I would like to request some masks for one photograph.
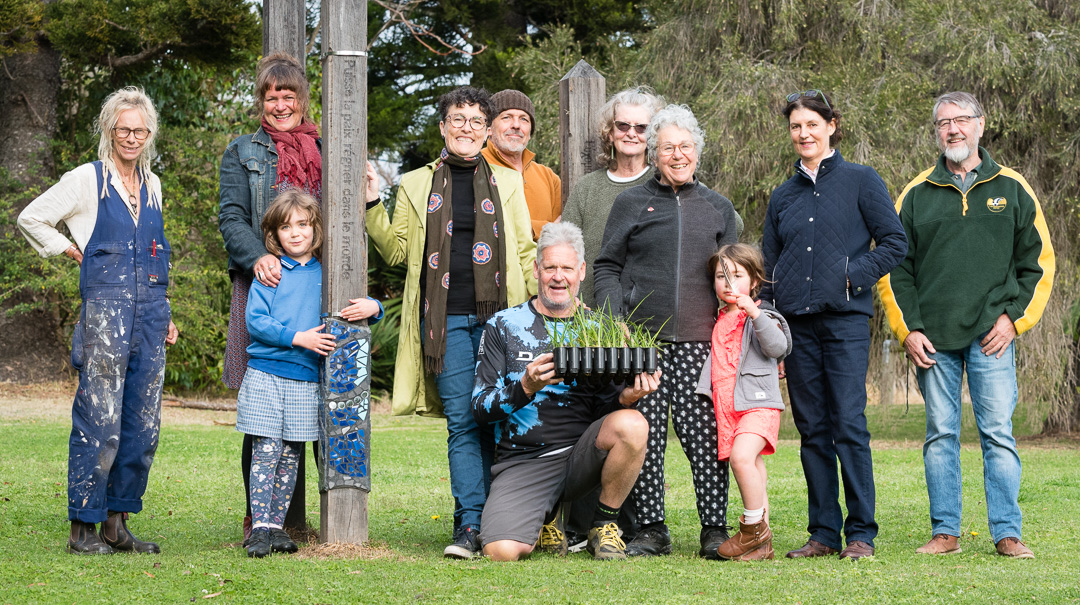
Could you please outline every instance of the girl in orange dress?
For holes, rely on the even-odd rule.
[[[758,249],[745,244],[724,245],[709,261],[709,271],[713,275],[715,291],[722,305],[712,336],[710,362],[702,372],[708,371],[718,427],[719,460],[728,460],[741,494],[745,509],[738,532],[718,547],[718,557],[727,560],[772,559],[774,555],[767,515],[767,474],[763,456],[775,453],[783,402],[780,394],[778,363],[791,351],[791,339],[785,319],[765,302],[754,300],[765,278],[762,255]]]

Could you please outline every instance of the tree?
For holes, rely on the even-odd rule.
[[[644,9],[657,26],[630,44],[576,49],[571,55],[591,54],[590,61],[609,77],[609,92],[636,83],[649,83],[672,102],[689,104],[707,134],[699,174],[703,181],[732,199],[746,221],[748,239],[758,238],[770,192],[790,175],[795,157],[780,114],[787,93],[816,88],[830,92],[840,109],[845,137],[839,148],[846,158],[875,167],[895,194],[938,155],[928,122],[933,97],[949,90],[968,90],[982,100],[989,116],[985,143],[998,161],[1021,172],[1035,188],[1047,217],[1059,264],[1055,290],[1041,324],[1019,340],[1018,359],[1022,401],[1051,419],[1048,428],[1080,431],[1080,312],[1074,303],[1078,298],[1077,208],[1080,196],[1080,46],[1080,12],[1075,3],[1053,0],[1019,3],[997,0],[962,5],[921,0],[764,0],[707,0],[691,4],[650,0]],[[565,33],[561,44],[536,43],[515,58],[516,70],[534,75],[534,87],[560,76],[577,57],[566,55],[571,38]],[[879,313],[874,331],[879,344],[888,334]]]
[[[0,77],[0,117],[10,138],[0,150],[0,166],[6,169],[0,201],[0,251],[7,261],[0,269],[0,304],[5,308],[0,321],[0,379],[22,380],[54,377],[64,366],[66,355],[63,333],[69,333],[78,307],[77,272],[68,262],[43,261],[31,252],[14,227],[15,216],[42,188],[55,182],[56,174],[95,158],[96,138],[90,127],[105,95],[123,85],[144,85],[161,110],[161,155],[155,169],[162,174],[167,196],[200,198],[199,189],[171,188],[169,170],[162,170],[171,154],[184,155],[179,149],[184,141],[199,149],[207,137],[207,122],[222,124],[233,114],[220,115],[217,105],[237,100],[213,96],[220,92],[197,78],[213,78],[241,62],[253,62],[261,37],[257,16],[250,6],[228,0],[183,0],[175,3],[156,0],[60,0],[44,4],[30,0],[6,0],[0,18],[0,54],[4,59],[5,74]],[[186,205],[167,202],[170,240],[180,244],[179,256],[174,250],[174,266],[185,259],[185,249],[195,249],[209,241],[205,208],[198,228],[178,233]],[[193,311],[191,302],[211,296],[205,287],[174,303],[174,312],[197,320],[205,315]],[[186,265],[179,263],[178,278],[203,276],[202,264]],[[209,191],[203,190],[201,199],[216,201],[216,176]],[[216,175],[216,163],[200,167]],[[190,183],[202,172],[184,173]],[[201,350],[198,363],[206,365]]]

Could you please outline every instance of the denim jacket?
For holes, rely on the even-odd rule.
[[[756,320],[747,319],[743,331],[740,359],[735,382],[734,405],[736,411],[742,412],[757,408],[784,409],[778,374],[778,363],[791,352],[792,342],[787,321],[767,303],[762,302],[761,312]],[[712,382],[712,352],[704,362],[695,392],[704,395],[713,401]]]
[[[267,253],[261,229],[261,221],[266,210],[277,194],[277,175],[278,155],[272,139],[261,127],[253,134],[240,136],[232,141],[223,154],[219,175],[219,196],[220,202],[218,222],[229,257],[229,272],[240,271],[250,274],[256,261]],[[316,142],[321,150],[321,139]]]

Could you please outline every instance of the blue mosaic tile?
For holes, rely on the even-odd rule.
[[[345,476],[361,478],[367,476],[368,449],[364,431],[360,430],[340,437],[329,437],[328,448],[328,462],[335,471]]]
[[[336,349],[330,356],[328,361],[329,381],[329,390],[333,393],[346,393],[360,386],[368,377],[369,344],[368,340],[353,340]]]

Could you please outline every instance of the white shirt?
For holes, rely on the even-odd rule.
[[[820,168],[820,161],[816,169],[810,170],[800,159],[800,166],[805,173],[811,178],[812,182],[816,183],[816,178],[818,171]],[[836,151],[835,149],[831,149],[829,155],[822,158],[822,162],[825,159],[830,158],[834,155]]]
[[[35,250],[44,258],[59,255],[70,247],[71,242],[55,228],[61,221],[66,225],[80,251],[84,250],[95,229],[100,193],[97,189],[97,177],[94,164],[88,163],[79,166],[62,176],[60,180],[28,205],[18,216],[18,227]],[[151,196],[150,204],[159,206],[161,198],[160,180],[152,173],[148,173],[148,186]],[[130,196],[118,175],[110,171],[108,184],[125,200]]]

